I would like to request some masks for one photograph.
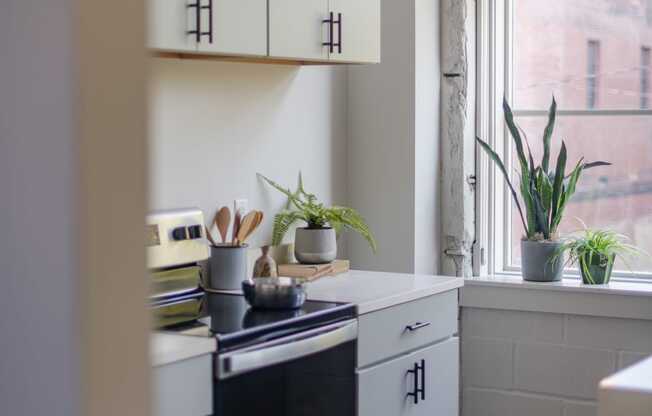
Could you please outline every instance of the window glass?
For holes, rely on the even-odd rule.
[[[561,108],[578,110],[593,109],[637,109],[641,108],[642,48],[652,46],[652,0],[513,0],[513,57],[512,68],[513,106],[522,109],[538,109],[547,108],[552,94],[556,96]]]

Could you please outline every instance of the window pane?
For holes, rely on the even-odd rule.
[[[550,167],[554,168],[561,142],[559,138],[564,138],[568,151],[567,172],[582,155],[587,161],[604,160],[611,162],[613,166],[596,168],[585,171],[578,185],[576,193],[566,209],[560,232],[565,233],[579,229],[581,225],[575,218],[581,218],[589,227],[613,229],[630,237],[633,243],[652,254],[652,117],[640,116],[574,116],[570,117],[559,117],[555,132]],[[542,151],[541,136],[547,121],[546,117],[520,117],[516,120],[528,136],[535,160],[540,160]],[[512,241],[513,265],[520,266],[520,250],[519,241],[523,234],[522,226],[516,210],[512,210]],[[652,258],[643,256],[629,263],[633,271],[652,271]],[[617,269],[628,270],[623,264],[617,264]]]
[[[646,97],[651,93],[641,71],[643,64],[642,50],[652,47],[652,0],[514,0],[513,55],[513,107],[523,109],[543,109],[548,107],[552,93],[556,96],[560,108],[571,109],[638,109],[644,101],[641,97],[642,92]]]

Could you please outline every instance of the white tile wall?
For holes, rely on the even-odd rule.
[[[488,387],[508,389],[513,386],[513,343],[508,340],[478,338],[472,337],[467,337],[463,339],[461,347],[462,351],[462,376],[468,386],[481,387]]]
[[[626,367],[652,353],[652,321],[644,320],[592,317],[576,315],[463,307],[461,312],[462,374],[462,416],[526,416],[535,415],[556,416],[597,416],[595,401],[598,381],[620,368]]]
[[[464,390],[465,404],[462,415],[469,416],[562,416],[563,412],[563,401],[559,399],[542,397],[529,394],[491,390],[475,389],[472,388]]]
[[[564,416],[595,416],[597,413],[597,408],[595,403],[589,402],[578,402],[566,401],[564,404]]]
[[[515,362],[515,383],[516,387],[526,391],[546,393],[557,395],[591,399],[597,399],[597,386],[600,380],[615,371],[616,367],[615,363],[616,355],[614,351],[597,350],[559,345],[545,344],[524,343],[516,345]]]
[[[652,321],[631,319],[607,318],[573,315],[566,315],[567,341],[568,345],[574,345],[617,350],[640,351],[652,351]]]
[[[562,342],[564,322],[562,314],[545,314],[541,313],[486,309],[472,309],[464,308],[461,313],[462,319],[462,328],[472,335],[480,337],[495,337],[558,343]]]

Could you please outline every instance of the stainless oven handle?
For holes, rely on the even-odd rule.
[[[216,378],[223,379],[265,367],[285,362],[326,350],[356,339],[358,331],[357,320],[348,320],[274,340],[252,347],[218,356]]]

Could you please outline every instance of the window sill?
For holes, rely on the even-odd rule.
[[[488,276],[467,278],[464,287],[461,291],[460,306],[467,307],[515,310],[623,318],[652,320],[652,284],[620,281],[613,281],[606,285],[584,286],[579,279],[564,279],[560,282],[546,283],[527,282],[516,276]]]

